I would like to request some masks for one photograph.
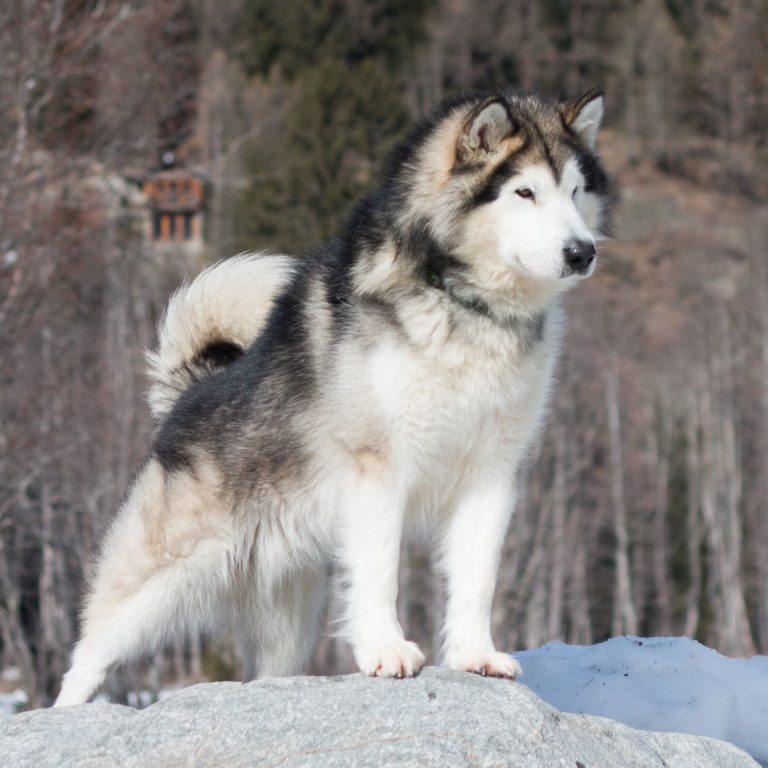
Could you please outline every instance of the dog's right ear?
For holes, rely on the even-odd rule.
[[[461,160],[466,160],[473,156],[478,157],[491,154],[495,152],[502,140],[513,134],[516,130],[507,105],[501,98],[493,98],[480,104],[475,108],[466,122],[458,144],[458,155]]]

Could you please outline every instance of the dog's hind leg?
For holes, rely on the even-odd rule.
[[[178,631],[183,631],[188,623],[182,615],[184,611],[184,593],[199,586],[181,568],[173,568],[151,578],[128,597],[111,601],[104,593],[97,593],[89,599],[87,609],[89,617],[84,624],[82,636],[74,650],[71,668],[65,675],[55,706],[84,703],[98,690],[110,669],[156,651]]]
[[[97,690],[111,668],[155,651],[179,633],[198,631],[211,623],[227,578],[227,542],[221,533],[174,514],[179,504],[188,504],[195,489],[183,488],[183,478],[170,481],[156,462],[150,462],[140,475],[133,490],[108,535],[98,567],[96,577],[85,607],[82,635],[74,651],[72,667],[65,676],[56,706],[86,702]],[[193,516],[196,510],[186,507]]]
[[[288,574],[266,594],[260,594],[254,589],[255,598],[247,604],[245,620],[241,630],[244,680],[266,677],[283,677],[301,673],[310,660],[316,644],[320,616],[325,603],[327,588],[327,575],[324,568],[305,568]]]

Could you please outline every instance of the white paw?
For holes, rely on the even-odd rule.
[[[522,673],[522,669],[514,657],[508,654],[492,650],[466,650],[462,649],[447,652],[445,660],[447,666],[454,670],[471,672],[485,676],[514,679]]]
[[[359,648],[354,652],[359,667],[362,673],[371,676],[391,678],[402,678],[415,676],[422,669],[425,659],[424,655],[415,643],[403,640],[371,648]]]

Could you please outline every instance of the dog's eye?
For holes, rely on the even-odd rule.
[[[577,187],[576,186],[573,190],[572,194],[572,198],[575,199],[579,188]]]
[[[517,195],[524,199],[535,200],[535,196],[533,191],[529,188],[523,187],[516,190],[515,191]]]

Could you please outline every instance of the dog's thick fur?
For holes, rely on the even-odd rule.
[[[149,397],[157,428],[152,449],[105,541],[84,613],[83,630],[57,704],[86,702],[111,667],[155,650],[179,632],[214,631],[223,621],[237,626],[252,676],[287,675],[299,672],[312,653],[329,561],[335,561],[345,573],[345,628],[360,669],[369,676],[410,676],[420,671],[424,656],[403,634],[396,614],[398,558],[403,535],[432,535],[448,592],[444,631],[444,660],[451,668],[513,678],[520,670],[513,657],[496,651],[490,633],[490,613],[501,546],[514,504],[516,470],[541,422],[560,336],[559,295],[594,269],[594,237],[603,232],[610,191],[593,147],[603,111],[602,93],[594,90],[575,102],[557,103],[530,96],[498,92],[463,95],[447,102],[394,151],[376,189],[358,205],[339,237],[301,261],[270,255],[237,257],[209,269],[171,300],[150,365],[155,383]]]

